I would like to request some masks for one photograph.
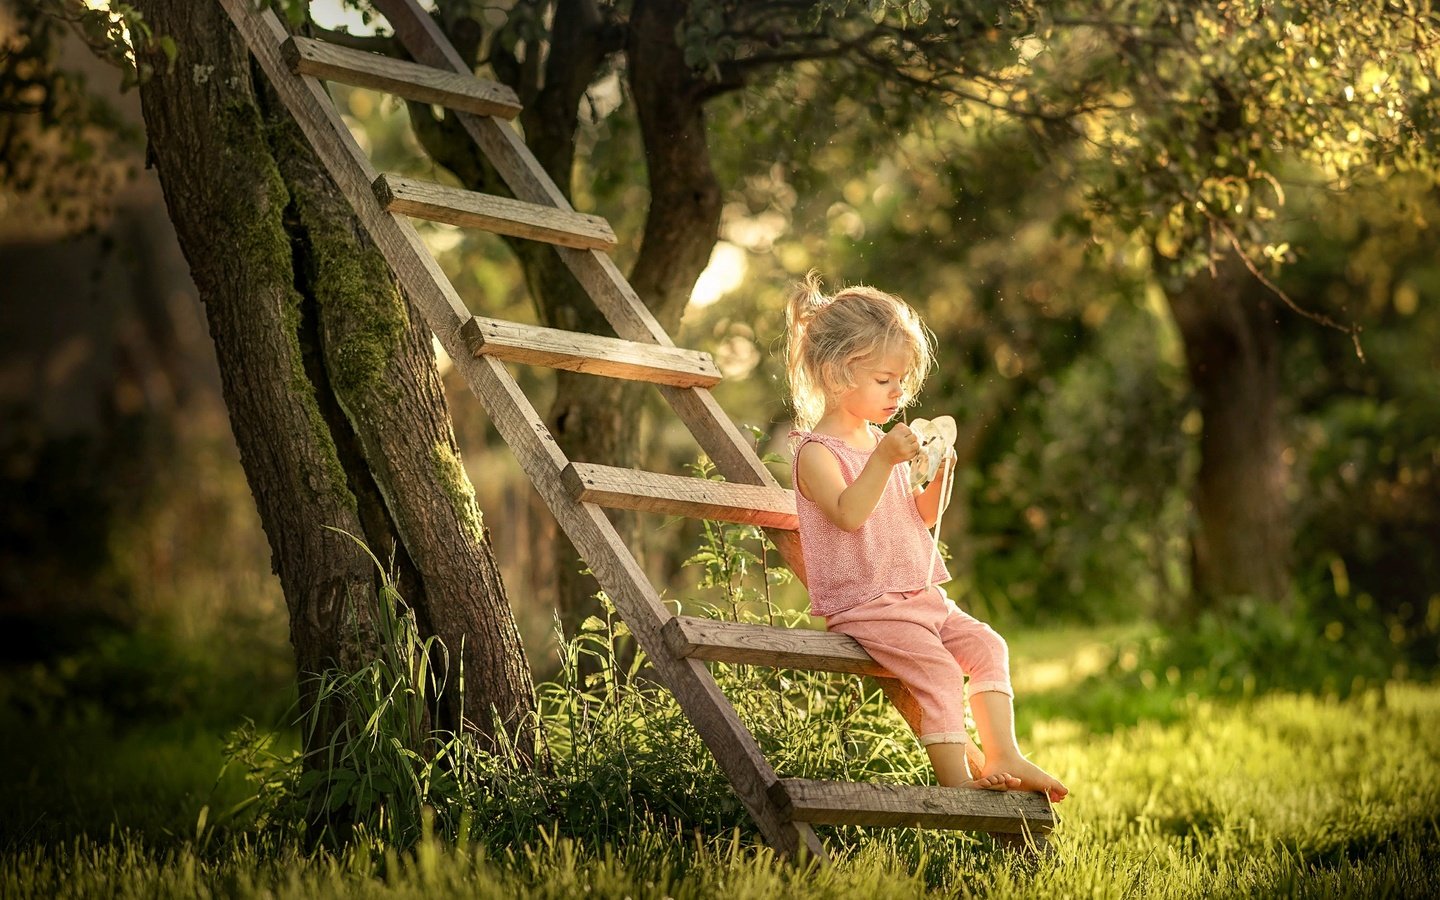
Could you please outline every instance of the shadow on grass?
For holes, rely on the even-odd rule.
[[[123,829],[156,841],[194,837],[201,807],[216,810],[239,799],[244,788],[238,775],[216,780],[222,766],[222,736],[248,718],[267,723],[278,722],[295,697],[294,675],[287,648],[249,640],[243,630],[202,642],[185,642],[158,631],[97,628],[22,662],[14,660],[0,669],[0,793],[0,848],[68,840],[80,835],[102,840]]]

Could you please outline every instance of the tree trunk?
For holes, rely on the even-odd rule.
[[[685,61],[675,36],[690,4],[681,0],[636,0],[626,49],[631,91],[634,97],[644,145],[650,191],[650,200],[641,249],[629,281],[667,331],[675,331],[697,279],[706,267],[718,239],[723,197],[708,150],[704,103],[711,85],[696,75]]]
[[[1201,460],[1192,494],[1197,526],[1192,538],[1192,592],[1182,615],[1191,617],[1229,598],[1248,595],[1271,603],[1288,604],[1290,597],[1289,553],[1291,536],[1282,437],[1277,415],[1280,376],[1274,303],[1233,257],[1213,277],[1204,271],[1168,293],[1169,304],[1183,340],[1191,383],[1198,400],[1203,424],[1200,441]]]
[[[328,526],[362,537],[383,562],[393,558],[403,597],[415,609],[422,633],[440,636],[455,662],[463,660],[466,695],[460,707],[455,664],[440,722],[493,738],[496,717],[526,754],[533,745],[534,692],[520,639],[456,445],[427,330],[295,127],[251,66],[247,52],[218,6],[178,0],[145,0],[137,5],[158,33],[172,35],[180,48],[177,65],[141,87],[150,145],[173,221],[205,306],[217,350],[231,422],[287,601],[300,680],[333,666],[352,667],[366,642],[363,626],[377,601],[377,571],[360,547]]]

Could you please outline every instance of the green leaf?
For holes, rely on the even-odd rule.
[[[326,805],[328,811],[333,812],[341,808],[348,801],[351,791],[351,786],[347,784],[343,787],[333,790],[329,796]]]

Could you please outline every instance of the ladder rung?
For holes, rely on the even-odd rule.
[[[698,617],[675,616],[666,623],[664,630],[668,646],[679,657],[713,661],[886,677],[894,677],[869,656],[854,639],[846,635],[809,629],[727,622]]]
[[[683,387],[709,387],[719,382],[721,375],[709,354],[694,350],[649,344],[475,316],[462,327],[462,337],[476,356],[487,355],[503,360],[616,378]]]
[[[291,36],[282,47],[282,55],[292,72],[393,94],[408,99],[487,116],[512,119],[521,111],[522,107],[515,92],[506,85],[454,72],[450,72],[299,36]]]
[[[520,237],[578,249],[610,250],[616,243],[616,238],[608,223],[600,217],[442,185],[385,173],[380,175],[374,183],[375,194],[385,209],[415,217],[465,227],[474,227],[500,234]]]
[[[1054,829],[1055,818],[1049,799],[1039,792],[1000,792],[973,789],[789,779],[780,779],[770,789],[771,798],[796,821],[818,824],[945,828],[999,833],[1044,835]]]
[[[786,489],[708,480],[585,463],[571,462],[562,475],[574,498],[606,507],[685,516],[792,530],[799,527],[792,492]]]

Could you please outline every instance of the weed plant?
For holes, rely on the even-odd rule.
[[[374,618],[377,631],[371,658],[354,670],[328,669],[314,678],[312,703],[298,717],[306,752],[275,753],[272,734],[256,732],[252,722],[232,733],[226,745],[227,764],[239,767],[253,787],[252,794],[225,812],[221,820],[232,824],[247,815],[250,827],[262,831],[273,828],[306,840],[337,845],[357,840],[383,847],[410,847],[430,828],[452,839],[469,832],[471,811],[480,803],[476,795],[485,790],[483,755],[472,735],[433,726],[434,715],[447,689],[450,654],[438,637],[421,637],[414,612],[399,594],[392,577],[371,552],[381,576]],[[460,667],[454,687],[463,707],[464,671]],[[363,638],[357,631],[355,643],[362,646]]]
[[[413,616],[388,576],[382,576],[378,614],[381,639],[372,658],[355,672],[327,671],[316,679],[315,704],[298,718],[310,752],[275,752],[273,735],[247,723],[226,742],[227,765],[242,772],[253,788],[247,797],[216,817],[222,829],[257,835],[272,831],[338,849],[356,841],[381,850],[413,847],[428,828],[448,843],[474,842],[494,850],[564,837],[592,845],[626,843],[654,834],[690,835],[705,843],[738,836],[756,840],[749,817],[673,696],[651,678],[647,660],[606,595],[598,595],[600,614],[589,618],[575,636],[560,634],[561,675],[538,686],[539,727],[550,752],[549,766],[528,766],[509,750],[487,751],[470,735],[431,727],[429,714],[447,690],[464,691],[463,677],[450,686],[442,675],[448,654],[437,638],[421,639]],[[777,671],[750,666],[717,666],[716,679],[773,764],[782,772],[805,777],[925,783],[929,766],[902,721],[860,678]],[[705,540],[692,561],[703,568],[700,589],[720,591],[724,604],[704,606],[715,618],[803,627],[803,615],[779,610],[768,600],[766,585],[789,574],[769,567],[763,541],[758,555],[744,546],[759,530],[706,523]],[[324,736],[322,710],[340,710],[340,721]]]

